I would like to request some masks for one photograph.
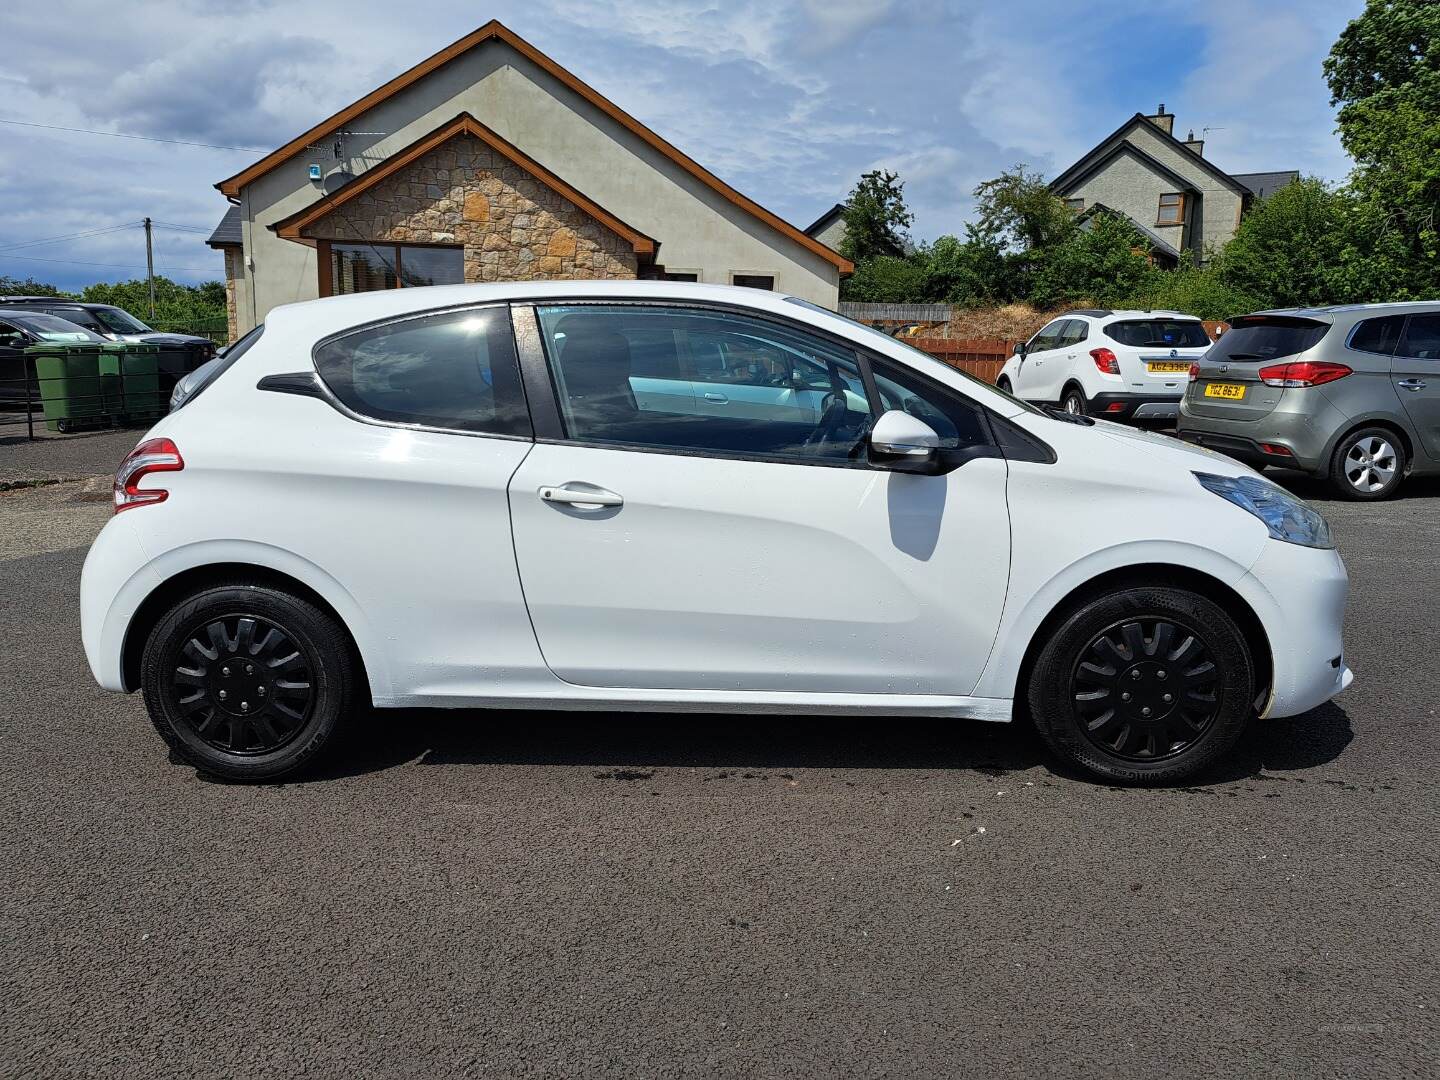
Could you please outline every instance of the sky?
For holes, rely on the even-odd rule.
[[[802,229],[846,195],[862,172],[885,167],[901,174],[919,242],[962,231],[977,183],[1021,162],[1052,178],[1132,115],[1164,104],[1176,117],[1176,135],[1205,134],[1206,156],[1231,173],[1291,168],[1334,181],[1347,173],[1320,67],[1327,50],[1364,0],[613,0],[498,0],[492,3],[294,0],[56,0],[0,14],[7,59],[0,71],[0,120],[211,144],[205,148],[0,123],[0,275],[41,279],[67,289],[144,275],[143,216],[154,218],[156,271],[188,284],[222,277],[222,259],[203,242],[228,205],[213,185],[491,18],[495,17],[735,187]]]

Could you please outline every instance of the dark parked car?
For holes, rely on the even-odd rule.
[[[190,345],[199,347],[204,359],[215,353],[215,344],[205,337],[156,331],[119,307],[46,296],[0,297],[0,307],[12,310],[17,309],[56,316],[83,327],[111,341],[143,342],[165,345]]]
[[[23,402],[27,400],[27,374],[23,350],[27,347],[48,342],[59,342],[81,344],[106,344],[109,340],[88,329],[52,315],[0,307],[0,402]]]

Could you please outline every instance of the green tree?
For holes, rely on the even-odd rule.
[[[904,250],[909,240],[908,229],[913,223],[913,215],[906,205],[903,194],[904,185],[896,173],[886,170],[873,170],[862,175],[846,201],[843,217],[845,232],[840,249],[842,255],[857,263],[878,256],[893,256]]]
[[[1129,220],[1113,214],[1098,214],[1089,219],[1085,228],[1073,228],[1062,241],[1037,251],[1030,300],[1041,308],[1080,300],[1110,305],[1147,291],[1157,270],[1151,266],[1146,253],[1148,242]]]
[[[21,279],[0,275],[0,296],[40,295],[49,296],[60,296],[65,294],[52,285],[40,282],[30,278]]]
[[[1042,251],[1066,241],[1076,231],[1076,217],[1050,189],[1041,176],[1022,164],[996,178],[983,182],[975,188],[976,218],[971,239],[993,244],[1010,251]]]
[[[1355,161],[1349,191],[1362,203],[1352,223],[1370,230],[1367,240],[1397,254],[1405,270],[1388,299],[1433,294],[1440,285],[1440,103],[1440,4],[1432,0],[1368,0],[1365,10],[1344,29],[1323,65],[1332,96],[1331,104],[1339,106],[1338,127],[1342,143]]]
[[[926,264],[923,257],[904,258],[886,255],[876,255],[857,262],[854,273],[842,283],[842,300],[879,303],[913,303],[925,299]]]
[[[155,279],[156,311],[153,323],[160,329],[186,329],[218,324],[223,328],[225,313],[224,285],[219,282],[208,282],[198,286],[188,286],[158,275]],[[143,278],[124,282],[91,284],[82,291],[80,298],[88,302],[110,304],[120,307],[143,321],[149,322],[149,287]]]

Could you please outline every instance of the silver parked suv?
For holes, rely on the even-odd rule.
[[[1223,452],[1258,467],[1273,464],[1328,478],[1342,497],[1372,501],[1392,495],[1405,475],[1440,472],[1440,301],[1265,311],[1233,319],[1230,328],[1194,366],[1176,427],[1179,437]]]

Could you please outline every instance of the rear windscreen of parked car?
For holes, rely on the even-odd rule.
[[[1138,347],[1188,348],[1203,348],[1209,346],[1210,339],[1201,323],[1187,320],[1169,320],[1156,319],[1118,322],[1106,326],[1106,333],[1114,340],[1124,345]]]
[[[1329,329],[1329,324],[1293,316],[1242,316],[1232,321],[1231,329],[1221,336],[1206,355],[1206,361],[1267,361],[1304,352],[1318,343]]]

